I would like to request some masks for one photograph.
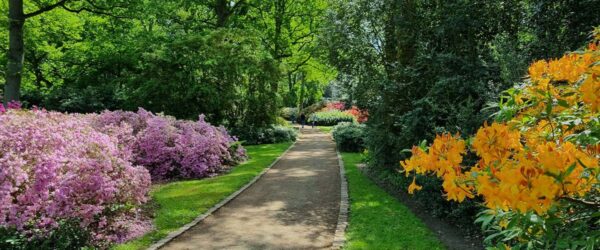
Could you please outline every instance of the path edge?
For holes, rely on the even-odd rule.
[[[339,170],[340,174],[341,186],[340,190],[341,194],[340,206],[338,218],[333,244],[331,249],[342,249],[344,246],[346,241],[345,234],[348,224],[349,205],[348,186],[347,180],[345,172],[344,163],[341,155],[338,149],[336,148],[337,157],[338,157]]]
[[[260,178],[276,164],[280,161],[280,159],[290,151],[297,143],[298,139],[297,139],[280,155],[266,168],[249,182],[235,192],[230,195],[226,198],[215,205],[208,210],[197,217],[191,222],[170,233],[164,238],[163,238],[146,249],[149,250],[157,250],[161,248],[171,241],[179,236],[202,221],[228,203],[234,199],[260,179]]]

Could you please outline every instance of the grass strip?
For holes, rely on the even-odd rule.
[[[332,132],[333,128],[333,126],[317,126],[317,127],[320,131],[324,133],[328,133]]]
[[[159,185],[153,187],[150,195],[158,207],[154,220],[155,230],[136,240],[114,247],[120,250],[143,249],[165,237],[171,232],[190,222],[200,215],[225,198],[242,187],[267,167],[291,145],[291,143],[280,143],[273,144],[245,146],[250,157],[248,161],[234,168],[228,173],[217,177],[198,180],[180,181]]]
[[[362,160],[362,156],[358,153],[342,153],[345,168],[349,186],[350,210],[349,226],[346,235],[346,244],[345,249],[425,249],[429,250],[438,249],[446,249],[443,245],[426,226],[405,206],[374,183],[367,177],[361,173],[357,166]]]

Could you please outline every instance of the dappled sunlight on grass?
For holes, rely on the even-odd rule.
[[[349,185],[349,193],[351,205],[349,224],[347,235],[347,249],[444,249],[443,245],[423,223],[406,207],[394,198],[378,187],[359,171],[356,165],[362,161],[359,153],[342,153]]]
[[[317,126],[317,128],[321,131],[325,133],[330,133],[332,131],[333,127],[334,126]]]
[[[116,249],[141,249],[145,248],[164,237],[169,233],[190,222],[199,215],[237,190],[247,183],[269,165],[291,145],[291,143],[282,143],[277,144],[246,146],[250,160],[232,169],[230,173],[212,178],[197,180],[181,181],[158,185],[153,188],[151,194],[153,201],[157,204],[158,208],[155,213],[156,217],[154,219],[156,230],[137,240],[116,247]]]

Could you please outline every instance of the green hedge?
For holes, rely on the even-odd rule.
[[[332,133],[335,141],[339,150],[343,152],[361,152],[365,149],[364,140],[364,135],[365,125],[361,124],[347,122],[343,122],[335,126]]]
[[[316,125],[321,126],[331,126],[336,125],[341,122],[354,122],[355,117],[345,112],[334,110],[336,111],[331,111],[317,112],[309,116],[308,123],[310,124],[314,121]]]
[[[244,145],[252,145],[267,144],[285,142],[295,141],[297,136],[297,131],[292,127],[283,126],[277,125],[272,125],[274,126],[263,128],[255,128],[251,127],[237,128],[233,129],[233,134],[237,136]]]

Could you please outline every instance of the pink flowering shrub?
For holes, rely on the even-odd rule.
[[[0,114],[5,113],[7,109],[21,109],[21,105],[22,106],[20,102],[14,100],[7,103],[6,107],[1,103],[0,104]],[[1,102],[1,98],[0,101]]]
[[[9,109],[21,109],[22,105],[19,101],[13,101],[15,100],[8,102],[7,107]]]
[[[326,108],[327,111],[335,110],[344,111],[345,109],[345,104],[344,102],[336,101],[338,102],[333,102],[327,103]]]
[[[149,170],[153,180],[160,180],[190,178],[202,178],[219,172],[229,165],[234,165],[246,158],[245,150],[239,144],[237,139],[229,135],[226,129],[221,127],[215,127],[205,121],[202,115],[197,122],[176,120],[172,117],[160,115],[155,115],[141,108],[137,113],[120,111],[106,111],[94,117],[97,129],[111,134],[120,139],[122,147],[132,149],[134,163],[145,166]],[[120,126],[124,124],[129,125],[132,129],[132,135],[120,134],[109,131],[115,126]]]
[[[69,221],[75,221],[82,230],[89,230],[91,245],[103,248],[113,242],[122,242],[141,235],[151,229],[151,224],[140,215],[140,206],[146,202],[150,184],[150,176],[145,168],[132,165],[128,158],[131,154],[126,147],[121,147],[119,138],[96,130],[91,121],[91,117],[83,115],[70,115],[53,112],[39,111],[9,110],[0,116],[0,197],[0,228],[15,230],[31,239],[47,237],[61,225]],[[129,125],[110,127],[113,134],[123,135],[133,133]]]
[[[176,146],[181,157],[179,160],[179,175],[184,178],[193,178],[206,176],[206,175],[219,172],[224,163],[231,162],[232,157],[229,151],[229,140],[217,129],[204,121],[203,117],[200,117],[200,120],[196,122],[184,121],[180,121],[175,125],[179,128],[180,134],[176,141]]]

